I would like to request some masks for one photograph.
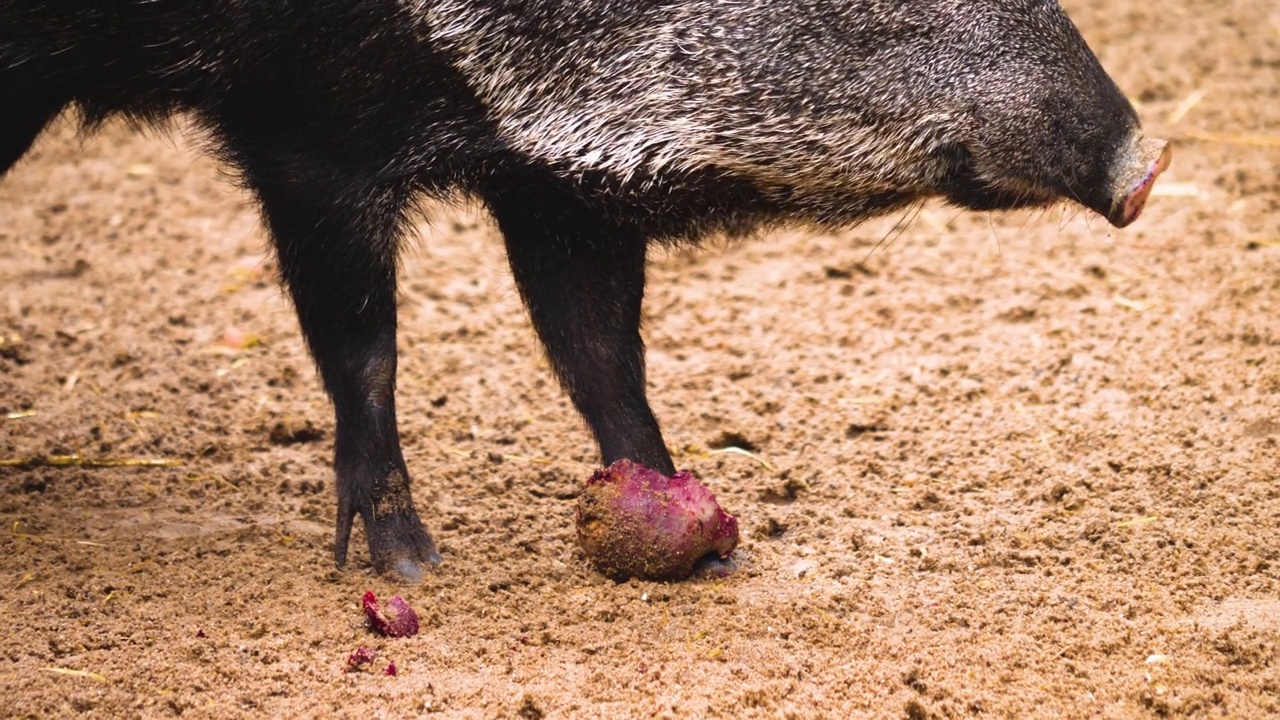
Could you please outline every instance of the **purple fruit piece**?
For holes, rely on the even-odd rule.
[[[727,559],[739,540],[737,519],[722,510],[711,492],[701,485],[691,473],[682,471],[670,477],[624,458],[592,475],[579,497],[576,514],[578,542],[588,558],[602,574],[617,580],[633,577],[646,580],[679,580],[689,576],[700,559],[712,553]]]
[[[416,613],[400,596],[394,596],[384,609],[380,608],[373,591],[367,591],[363,597],[362,605],[371,629],[382,635],[392,637],[411,637],[419,632],[419,621]]]
[[[346,672],[358,671],[364,666],[372,663],[376,657],[376,652],[364,646],[360,646],[347,658],[346,665]]]
[[[388,664],[383,673],[387,676],[398,676],[398,670],[394,660],[390,660]]]

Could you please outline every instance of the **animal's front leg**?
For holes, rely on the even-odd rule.
[[[619,459],[628,458],[668,475],[674,473],[673,463],[646,398],[644,348],[639,331],[644,284],[647,238],[637,232],[613,227],[569,194],[531,184],[524,187],[490,191],[485,197],[504,236],[511,268],[532,320],[556,374],[596,438],[605,466]]]

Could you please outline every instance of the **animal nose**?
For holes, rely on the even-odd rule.
[[[1173,148],[1164,140],[1145,138],[1135,133],[1135,140],[1118,154],[1113,168],[1111,185],[1112,199],[1110,211],[1107,215],[1108,221],[1116,227],[1124,227],[1135,221],[1142,212],[1157,177],[1170,166]]]

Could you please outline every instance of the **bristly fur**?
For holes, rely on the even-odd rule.
[[[697,234],[711,215],[732,227],[767,219],[844,225],[934,194],[982,209],[1045,203],[1064,196],[1093,207],[1113,154],[1137,123],[1134,114],[1055,3],[1044,0],[671,1],[634,0],[396,0],[277,2],[261,0],[141,1],[95,4],[5,0],[0,3],[0,87],[8,108],[41,100],[50,108],[76,103],[91,127],[117,112],[148,122],[189,110],[217,134],[228,132],[238,100],[271,107],[280,127],[328,124],[342,140],[332,152],[358,154],[374,143],[388,158],[385,172],[412,175],[424,191],[477,190],[478,180],[517,161],[546,167],[617,211],[660,220],[683,208],[689,228],[660,228],[678,235]],[[716,208],[671,206],[708,182],[717,189]]]
[[[669,475],[675,470],[646,397],[643,349],[639,329],[646,251],[653,242],[695,241],[712,233],[743,234],[781,222],[841,226],[938,196],[973,210],[1042,205],[1067,197],[1105,215],[1113,206],[1115,160],[1138,128],[1135,113],[1053,0],[121,0],[83,4],[58,0],[0,0],[0,176],[14,165],[53,118],[74,106],[90,130],[114,114],[149,123],[187,112],[259,202],[308,343],[335,407],[338,516],[335,558],[343,563],[354,516],[363,517],[375,568],[412,576],[439,557],[414,508],[395,422],[395,277],[407,209],[422,197],[474,196],[489,209],[504,237],[514,277],[556,373],[598,441],[604,465],[625,457]]]

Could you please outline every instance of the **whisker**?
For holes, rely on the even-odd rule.
[[[1075,206],[1064,201],[1058,205],[1061,211],[1058,223],[1058,233],[1061,234],[1074,217],[1075,210]]]
[[[1091,223],[1092,219],[1092,213],[1086,213],[1084,216],[1084,220],[1086,228],[1089,234],[1091,239],[1095,240],[1097,239],[1097,235]]]
[[[1018,235],[1022,235],[1026,233],[1027,228],[1032,221],[1038,219],[1038,214],[1042,212],[1044,208],[1035,208],[1032,212],[1028,212],[1018,229]]]
[[[924,206],[924,200],[918,200],[905,210],[903,215],[879,240],[868,252],[862,262],[866,262],[883,246],[887,247],[899,238],[916,219]]]
[[[1002,249],[1000,237],[994,225],[992,212],[988,211],[986,215],[988,225],[991,236],[995,241],[997,248],[997,254],[1002,257]]]

